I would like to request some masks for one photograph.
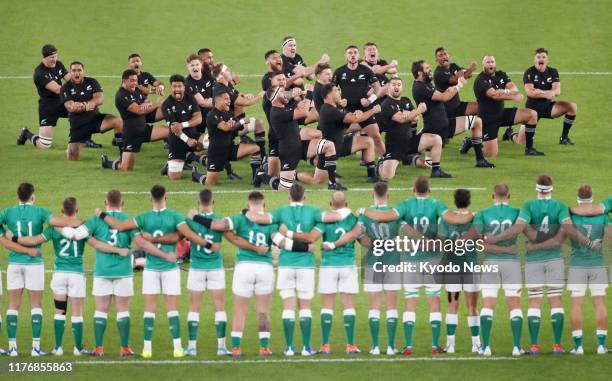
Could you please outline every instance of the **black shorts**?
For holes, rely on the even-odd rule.
[[[221,172],[225,167],[228,162],[237,160],[237,154],[239,146],[238,144],[233,144],[230,146],[219,147],[211,144],[208,150],[208,161],[207,170],[211,172]]]
[[[103,113],[97,115],[89,122],[74,128],[71,126],[69,134],[69,143],[84,143],[91,139],[92,134],[101,132],[101,125],[105,118],[108,114],[101,114]]]
[[[552,114],[552,110],[556,102],[548,102],[540,106],[537,106],[527,107],[537,112],[538,118],[538,120],[543,118],[547,119],[551,119]]]
[[[62,102],[58,100],[56,101],[45,101],[41,102],[39,99],[39,105],[38,109],[39,117],[39,126],[42,127],[48,126],[55,127],[59,118],[68,118],[68,113]]]
[[[512,108],[504,108],[503,114],[493,117],[487,116],[483,117],[481,116],[483,128],[483,141],[489,141],[497,139],[498,135],[499,128],[503,126],[507,126],[509,127],[513,125],[517,110],[516,106]]]
[[[283,153],[279,155],[280,159],[281,167],[281,171],[291,171],[296,170],[298,165],[301,160],[306,160],[310,140],[301,140],[301,148],[299,149],[288,150],[286,155],[283,149]]]
[[[359,124],[361,128],[365,128],[370,125],[372,124],[376,124],[377,123],[374,115],[364,121],[360,122],[359,123]]]
[[[148,124],[152,124],[156,121],[155,120],[157,109],[156,109],[146,114],[146,123]]]
[[[139,152],[143,143],[150,142],[153,128],[153,125],[147,124],[145,128],[144,133],[140,134],[132,134],[124,133],[124,141],[123,152],[134,153]]]
[[[395,143],[390,142],[386,144],[386,151],[383,157],[384,160],[397,160],[403,162],[407,156],[415,154],[419,152],[418,149],[420,142],[421,138],[421,134],[417,134],[408,140],[407,144]]]
[[[352,150],[353,140],[355,135],[354,131],[353,133],[345,134],[343,137],[342,146],[340,147],[336,147],[336,153],[337,157],[342,157],[349,156],[352,154]]]
[[[271,157],[279,157],[279,141],[275,132],[272,128],[269,128],[268,133],[268,139],[269,145],[268,156]]]
[[[168,138],[168,143],[169,149],[168,160],[185,160],[187,153],[194,150],[190,147],[178,137],[174,133],[170,132]],[[193,139],[198,139],[199,137],[199,130],[195,128],[189,128],[190,132],[187,136]]]
[[[458,117],[459,116],[465,116],[465,113],[469,102],[465,102],[461,101],[458,106],[451,110],[447,109],[447,116],[449,119]]]

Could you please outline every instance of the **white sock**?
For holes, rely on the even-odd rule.
[[[225,337],[223,338],[219,338],[217,339],[218,343],[218,348],[226,348],[226,339]]]
[[[182,345],[181,338],[176,338],[178,339],[173,339],[173,345],[175,350],[179,350],[182,349]]]
[[[151,351],[152,349],[152,342],[148,340],[145,340],[143,346],[143,351]]]

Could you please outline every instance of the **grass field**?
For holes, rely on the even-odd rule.
[[[65,162],[68,122],[63,119],[55,130],[53,150],[42,151],[14,145],[21,126],[37,130],[37,95],[30,75],[40,59],[40,46],[54,42],[65,65],[76,59],[85,63],[86,75],[98,77],[107,97],[101,111],[117,114],[113,100],[130,52],[141,53],[145,69],[167,83],[169,74],[186,72],[184,57],[204,46],[213,49],[216,61],[223,61],[242,77],[241,92],[258,92],[265,65],[262,53],[273,48],[280,50],[280,39],[287,34],[297,37],[299,52],[309,64],[327,51],[334,67],[343,64],[344,47],[353,43],[360,46],[367,41],[377,42],[382,58],[399,60],[401,73],[408,73],[412,61],[423,57],[433,63],[433,50],[442,44],[457,62],[464,65],[487,54],[495,54],[498,66],[522,87],[522,72],[532,64],[534,49],[543,45],[550,51],[550,65],[561,71],[562,99],[578,103],[578,116],[571,134],[575,147],[557,145],[563,119],[541,121],[536,136],[536,147],[546,153],[546,157],[524,157],[521,147],[502,143],[495,170],[474,169],[472,156],[460,157],[457,149],[461,138],[456,138],[443,152],[443,168],[455,178],[432,181],[433,195],[451,206],[454,187],[472,188],[473,207],[477,210],[489,204],[491,185],[502,181],[509,183],[515,207],[534,196],[534,179],[543,172],[554,176],[556,198],[573,205],[578,184],[591,183],[597,201],[606,197],[612,190],[609,112],[609,100],[612,95],[611,3],[606,0],[561,2],[549,0],[534,2],[521,0],[510,2],[470,1],[464,4],[446,0],[433,3],[390,1],[375,5],[365,1],[313,1],[303,4],[271,0],[263,2],[213,1],[204,2],[162,1],[46,2],[35,0],[26,2],[3,2],[0,6],[0,49],[4,57],[0,72],[0,152],[0,209],[16,203],[15,188],[22,180],[35,183],[38,203],[59,213],[61,200],[70,195],[78,198],[82,216],[90,216],[96,207],[102,207],[104,192],[114,187],[125,192],[126,212],[133,215],[150,208],[147,192],[154,183],[163,184],[169,191],[169,206],[184,213],[195,204],[200,187],[187,178],[173,183],[158,174],[167,154],[160,143],[146,145],[138,157],[134,173],[110,173],[99,168],[100,153],[117,154],[110,146],[111,134],[94,137],[105,146],[102,150],[84,150],[81,162]],[[256,323],[252,316],[245,331],[243,360],[216,363],[213,317],[209,300],[203,306],[198,358],[172,363],[171,344],[162,302],[159,306],[152,362],[145,363],[137,357],[126,363],[115,354],[118,344],[112,309],[104,345],[108,354],[104,359],[79,359],[76,368],[75,377],[90,379],[102,377],[193,378],[197,375],[218,378],[308,379],[336,374],[349,379],[414,375],[422,379],[512,379],[573,378],[608,379],[612,366],[609,358],[595,357],[593,311],[589,301],[585,303],[585,349],[590,353],[580,358],[550,356],[551,337],[548,306],[543,307],[541,339],[545,354],[536,358],[510,359],[511,339],[505,304],[501,299],[496,313],[492,347],[496,356],[484,361],[469,354],[469,335],[462,309],[455,356],[430,358],[426,304],[423,299],[418,311],[414,358],[372,358],[365,354],[349,358],[337,354],[318,362],[282,362],[281,299],[275,295],[271,313],[273,362],[258,363]],[[369,206],[369,185],[364,182],[365,168],[357,166],[357,158],[348,158],[338,163],[351,207]],[[216,212],[226,215],[236,213],[245,203],[249,183],[224,181],[216,189]],[[404,167],[390,184],[393,188],[391,204],[409,196],[413,178],[428,172]],[[366,353],[370,343],[367,325],[367,297],[360,293],[357,304],[357,345]],[[136,296],[132,302],[132,347],[139,353],[142,341],[142,297]],[[23,353],[20,360],[29,361],[29,310],[25,301],[20,312],[19,343]],[[53,341],[53,302],[50,292],[45,296],[43,349],[51,349]],[[341,354],[344,341],[341,309],[336,309],[331,349]],[[306,201],[326,208],[330,194],[322,187],[311,187]],[[92,345],[93,300],[86,300],[85,343]],[[316,296],[313,307],[314,318],[313,345],[320,344],[319,310],[321,301]],[[268,209],[283,205],[287,195],[265,192]],[[224,242],[222,249],[227,267],[233,267],[235,250]],[[186,340],[187,295],[183,296],[180,307],[183,336]],[[569,318],[567,314],[563,346],[571,348]],[[52,248],[45,246],[46,269],[52,269]],[[238,173],[246,175],[251,172],[246,162],[234,165]],[[264,118],[259,104],[248,109],[248,114]],[[87,249],[86,270],[93,267],[92,251]],[[471,82],[461,98],[472,100]],[[135,276],[136,295],[141,291],[141,276]],[[72,336],[67,328],[65,348],[71,348]],[[6,333],[3,325],[0,346],[6,347]],[[0,256],[0,268],[6,270],[6,255]],[[0,360],[0,374],[8,371],[4,360]],[[6,295],[0,304],[3,315],[6,308]],[[227,301],[227,310],[231,320],[231,304]],[[524,326],[524,346],[529,340]],[[399,329],[398,346],[404,344]],[[35,375],[40,379],[55,375]],[[405,76],[409,88],[412,79]]]

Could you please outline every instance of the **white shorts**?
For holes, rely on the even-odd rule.
[[[224,269],[201,270],[190,268],[188,273],[187,288],[192,291],[203,292],[207,290],[221,290],[225,289],[225,284],[226,282]]]
[[[318,292],[321,294],[332,294],[337,292],[351,294],[357,294],[359,290],[357,267],[353,266],[347,266],[345,267],[321,267],[319,273],[319,283]]]
[[[44,291],[44,279],[45,273],[43,264],[28,265],[14,264],[9,264],[7,268],[7,290],[24,289],[35,291]]]
[[[402,272],[390,272],[374,271],[374,266],[366,265],[364,271],[363,288],[365,292],[372,293],[386,291],[399,291],[402,286]]]
[[[278,269],[277,290],[296,290],[302,292],[310,292],[314,293],[315,287],[315,269],[311,268],[303,268],[279,267]]]
[[[142,295],[181,295],[181,283],[180,268],[173,268],[175,269],[164,271],[156,271],[145,269],[143,272],[142,283]]]
[[[512,260],[485,260],[482,266],[491,265],[496,265],[499,271],[495,272],[490,272],[482,273],[481,278],[481,288],[483,297],[496,297],[500,288],[504,288],[504,293],[506,297],[520,296],[520,291],[522,287],[522,272],[520,262]]]
[[[133,277],[112,278],[94,277],[93,284],[92,295],[97,296],[107,296],[112,295],[120,297],[130,297],[134,295]]]
[[[564,284],[564,260],[561,258],[537,262],[527,262],[525,265],[525,282],[528,288],[541,288],[545,286],[549,288],[562,288]]]
[[[272,265],[267,263],[241,262],[237,264],[234,269],[234,273],[232,283],[232,290],[234,294],[244,297],[251,297],[254,295],[265,295],[272,294],[274,287],[274,270]]]
[[[591,296],[603,296],[608,285],[607,275],[605,267],[593,267],[589,268],[585,267],[570,267],[568,273],[567,289],[577,296],[584,296],[587,289],[591,291]]]
[[[436,265],[440,263],[440,258],[434,258],[427,260],[410,262],[415,264],[415,271],[407,271],[403,273],[403,278],[404,288],[406,292],[411,293],[417,292],[421,287],[425,287],[427,293],[428,292],[439,293],[442,287],[443,275],[436,273],[432,274],[426,271],[424,272],[420,271],[421,267],[421,262]]]
[[[68,272],[54,271],[52,277],[51,284],[51,288],[54,294],[63,295],[73,298],[84,298],[86,295],[86,279],[84,274],[74,273]]]

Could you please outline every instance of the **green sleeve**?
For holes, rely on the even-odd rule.
[[[100,218],[96,216],[92,216],[94,217],[91,217],[85,221],[84,225],[88,231],[89,238],[90,237],[94,237],[96,234],[97,230],[99,226]]]
[[[0,236],[4,236],[5,232],[5,231],[2,225],[0,223]]]
[[[566,220],[570,219],[569,210],[567,206],[563,204],[560,204],[559,221],[561,223],[562,223]]]
[[[325,224],[321,222],[319,223],[318,223],[313,227],[318,230],[322,233],[325,231]]]
[[[186,219],[184,216],[177,212],[175,212],[173,216],[176,229],[177,228],[178,230],[178,228],[181,224],[186,223]]]
[[[45,242],[52,240],[56,232],[55,228],[51,226],[49,226],[43,231],[42,235],[44,239]]]
[[[392,209],[396,211],[397,215],[398,213],[399,220],[405,220],[407,215],[407,212],[406,207],[404,202],[400,202]]]
[[[145,220],[144,215],[144,213],[136,216],[133,220],[135,224],[139,230],[143,228]]]
[[[278,208],[271,212],[271,224],[279,224],[281,219],[281,208]]]
[[[437,203],[437,211],[438,217],[442,217],[444,214],[448,209],[448,208],[443,202],[438,200]]]
[[[319,223],[319,222],[323,222],[323,210],[319,208],[313,207],[313,213],[315,221]]]
[[[5,225],[7,223],[6,219],[7,209],[2,209],[2,211],[0,211],[0,226]]]
[[[612,196],[610,196],[603,202],[604,208],[604,213],[607,214],[611,212],[612,210]]]
[[[438,228],[438,235],[442,237],[448,237],[449,235],[449,228],[447,223],[443,220],[439,223]]]
[[[44,223],[46,223],[48,224],[52,216],[52,212],[48,209],[45,208],[41,208],[41,215],[43,219]]]
[[[518,219],[520,219],[524,221],[528,224],[531,222],[531,215],[529,207],[529,203],[525,203],[522,207],[519,214]]]
[[[484,231],[484,220],[483,213],[481,212],[477,212],[475,216],[473,221],[473,225],[475,228],[479,233],[483,233]]]
[[[230,218],[233,227],[232,231],[237,232],[241,224],[243,215],[241,214],[235,214],[230,217]]]

